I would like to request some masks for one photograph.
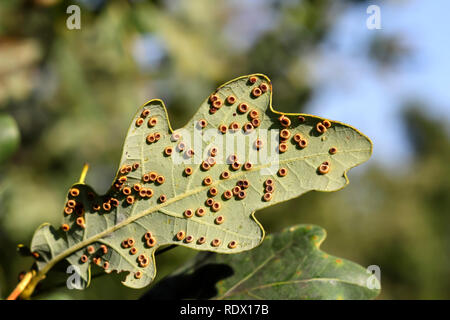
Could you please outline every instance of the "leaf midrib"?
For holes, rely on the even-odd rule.
[[[130,217],[115,225],[89,238],[82,241],[70,248],[66,249],[49,261],[45,267],[40,272],[40,274],[46,274],[56,263],[75,252],[92,243],[95,242],[113,232],[145,216],[182,199],[220,184],[223,180],[218,180],[210,185],[196,188],[172,198],[161,204],[155,206],[147,210],[142,211],[142,213]],[[280,164],[294,161],[298,161],[310,158],[327,155],[328,153],[324,152],[305,156],[279,160]],[[225,181],[235,180],[244,175],[249,173],[246,171],[242,171],[233,175]],[[254,167],[253,172],[272,165],[272,163],[265,164],[262,164]],[[341,153],[363,152],[369,150],[365,149],[355,149],[353,150],[349,150],[341,151]],[[344,173],[348,171],[351,168],[347,168]]]

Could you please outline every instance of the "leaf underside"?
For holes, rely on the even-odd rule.
[[[69,263],[78,267],[85,285],[89,285],[91,264],[100,266],[108,273],[114,271],[128,273],[123,282],[127,287],[138,288],[146,287],[154,278],[156,273],[154,253],[160,246],[173,244],[220,253],[236,253],[252,249],[260,244],[264,237],[264,230],[253,215],[255,211],[299,196],[307,191],[333,191],[341,189],[348,183],[346,172],[351,168],[367,160],[371,156],[372,146],[368,138],[350,126],[311,115],[283,114],[272,110],[272,84],[262,73],[238,78],[218,87],[212,99],[206,99],[192,119],[181,129],[172,132],[164,104],[159,100],[151,100],[138,110],[132,121],[125,140],[119,168],[111,188],[105,195],[99,195],[89,186],[83,183],[74,184],[67,195],[65,211],[70,199],[76,202],[73,212],[63,213],[63,224],[58,230],[46,224],[38,228],[32,239],[31,250],[37,254],[37,269],[44,273],[60,260],[67,259]],[[223,194],[238,185],[242,192],[227,199]],[[284,141],[282,150],[278,138],[284,128],[289,132],[289,138]],[[235,131],[218,132],[222,124],[228,128],[233,125],[240,127]],[[132,204],[128,203],[124,191],[128,186],[131,190]],[[136,184],[148,192],[149,197],[134,190]],[[153,175],[161,178],[160,183],[144,180]],[[238,156],[235,169],[230,162],[230,155]],[[223,103],[217,109],[210,100],[218,99]],[[216,162],[211,167],[202,167],[202,161]],[[230,150],[226,138],[237,141]],[[229,173],[228,179],[220,178],[224,170]],[[209,197],[214,205],[210,207],[205,202]],[[259,148],[255,146],[256,140],[264,142]],[[198,208],[203,208],[204,215],[196,213]],[[267,190],[268,180],[272,183],[273,188]],[[167,146],[173,149],[169,156],[166,151]],[[126,181],[118,184],[120,177],[126,177]],[[302,147],[296,140],[299,136],[303,142]],[[75,189],[79,191],[79,195],[70,194]],[[186,167],[192,171],[189,175],[185,173]],[[247,110],[242,109],[242,103],[247,104]],[[250,162],[251,168],[244,166],[245,162]],[[126,172],[127,166],[132,167],[131,172]],[[217,148],[216,153],[211,154],[212,148]],[[328,126],[324,131],[322,123]]]
[[[319,249],[327,234],[323,228],[311,225],[297,225],[284,230],[277,234],[268,235],[260,246],[253,250],[234,255],[199,254],[182,270],[162,280],[156,284],[142,299],[207,299],[267,300],[282,299],[319,300],[350,299],[373,299],[380,293],[380,285],[378,279],[361,266],[348,260],[329,255]]]

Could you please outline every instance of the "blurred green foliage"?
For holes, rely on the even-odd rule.
[[[82,1],[81,30],[68,30],[66,8],[71,2],[52,0],[0,1],[0,113],[12,115],[19,125],[21,139],[20,147],[11,160],[1,167],[0,212],[0,295],[4,298],[17,282],[17,273],[30,267],[33,259],[20,257],[16,252],[17,243],[28,244],[35,228],[43,222],[59,224],[66,190],[78,177],[84,161],[92,165],[86,181],[100,192],[107,191],[118,164],[123,140],[132,115],[141,104],[154,97],[165,100],[173,128],[181,126],[192,116],[198,105],[218,84],[241,75],[257,72],[268,74],[275,86],[274,107],[283,112],[301,112],[315,90],[306,61],[323,42],[339,15],[356,1],[343,1],[338,5],[332,0],[306,1],[251,1],[245,6],[236,2],[190,1]],[[373,162],[365,164],[366,171],[350,172],[350,185],[336,193],[309,193],[300,198],[256,213],[268,232],[278,231],[288,226],[301,223],[313,223],[326,229],[328,234],[323,250],[367,266],[375,264],[381,267],[382,298],[406,299],[411,298],[450,298],[449,215],[450,168],[447,164],[450,152],[447,125],[420,111],[422,107],[415,102],[406,107],[404,116],[409,140],[404,143],[415,152],[409,163],[397,163],[394,170],[389,171]],[[62,289],[43,292],[35,298],[68,299],[72,298],[133,299],[140,297],[146,291],[127,289],[113,276],[94,278],[91,287],[84,291]],[[197,252],[178,247],[157,257],[158,280],[178,267]],[[373,58],[389,62],[401,59],[401,50],[395,50],[395,58],[388,57],[391,45],[376,38]],[[253,38],[238,37],[239,28],[252,30],[256,25],[261,32]]]
[[[0,165],[5,161],[17,150],[19,143],[19,136],[20,136],[18,127],[14,119],[9,115],[0,113]]]

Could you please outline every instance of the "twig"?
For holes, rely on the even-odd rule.
[[[22,293],[30,282],[33,276],[34,275],[32,271],[28,272],[27,272],[19,283],[10,295],[8,296],[7,300],[16,300],[18,296]]]

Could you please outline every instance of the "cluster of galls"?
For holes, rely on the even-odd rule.
[[[150,110],[148,109],[144,109],[141,114],[139,118],[137,119],[135,123],[136,127],[140,127],[144,122],[146,118],[146,117],[150,115]],[[150,144],[156,142],[161,138],[161,134],[157,132],[149,134],[146,138],[146,142]],[[157,125],[157,118],[155,117],[150,117],[147,123],[148,127],[151,128]]]
[[[321,134],[325,133],[331,126],[332,125],[330,121],[328,120],[323,120],[323,121],[316,124],[316,130]],[[325,161],[321,164],[320,164],[317,170],[319,174],[327,174],[330,170],[330,165],[331,165],[329,161]],[[337,153],[337,148],[332,146],[329,150],[329,154],[333,155]]]
[[[139,127],[143,124],[146,118],[150,113],[150,110],[146,109],[144,109],[141,114],[139,118],[136,121],[136,126]],[[150,117],[147,123],[147,124],[149,128],[152,127],[154,127],[157,123],[157,119],[154,117]]]
[[[135,195],[131,194],[134,192],[142,199],[148,199],[152,197],[154,193],[153,189],[142,185],[140,183],[136,183],[132,185],[126,185],[125,182],[129,179],[125,176],[120,176],[114,184],[115,188],[123,194],[126,198],[126,202],[130,205],[134,203],[135,199]],[[153,183],[160,185],[165,182],[165,177],[162,175],[160,175],[156,172],[152,171],[142,175],[142,181],[145,183]],[[161,203],[166,201],[166,195],[162,195],[158,198]]]
[[[316,130],[321,134],[326,132],[328,128],[332,127],[331,126],[331,122],[328,120],[323,120],[323,121],[316,124]]]
[[[229,200],[234,196],[238,199],[244,199],[246,196],[246,190],[250,184],[248,180],[239,180],[236,185],[232,190],[225,190],[222,195],[223,200]],[[208,189],[207,194],[209,196],[205,201],[205,205],[211,209],[211,211],[216,212],[220,210],[222,206],[220,202],[213,199],[219,194],[219,190],[213,186]],[[189,219],[195,216],[202,217],[207,213],[204,207],[200,207],[195,210],[193,209],[186,209],[183,214],[186,219]],[[186,243],[192,243],[195,239],[193,235],[186,235],[185,230],[179,230],[175,236],[175,240],[182,241]],[[222,214],[213,219],[215,224],[219,225],[225,222],[225,218]],[[203,185],[208,186],[214,182],[211,176],[207,176],[203,180]],[[217,247],[221,245],[221,239],[215,238],[209,243],[213,247]],[[199,246],[206,242],[206,236],[200,236],[196,242]],[[233,240],[228,243],[228,249],[233,249],[237,247],[237,241]],[[224,171],[220,174],[222,179],[228,179],[231,175],[229,171]],[[184,172],[187,176],[192,173],[192,168],[187,167]],[[214,155],[214,147],[212,150]]]
[[[288,146],[287,142],[291,136],[291,133],[288,128],[291,124],[291,120],[285,115],[280,115],[279,120],[280,124],[285,128],[281,130],[279,135],[280,141],[278,148],[279,153],[283,153],[288,150]],[[292,138],[293,143],[297,145],[299,148],[303,149],[308,146],[308,141],[299,133],[295,133]],[[324,120],[317,123],[315,128],[319,134],[323,134],[330,128],[332,124],[329,120]],[[330,169],[330,162],[325,160],[318,168],[318,173],[323,174],[327,174]],[[333,155],[337,153],[337,148],[332,146],[329,150],[329,154]],[[301,124],[306,121],[305,116],[298,116],[298,120]],[[263,199],[271,197],[269,195],[265,195]],[[279,170],[278,175],[283,176],[281,172]]]
[[[80,261],[81,263],[85,263],[89,260],[89,256],[91,256],[92,262],[106,270],[109,268],[109,262],[107,261],[102,261],[101,255],[102,256],[108,253],[108,248],[105,244],[101,244],[97,249],[92,245],[87,246],[85,249],[85,253],[80,257]]]
[[[78,226],[84,229],[86,227],[84,218],[85,212],[84,206],[82,202],[76,200],[80,195],[80,189],[74,187],[69,190],[69,200],[66,202],[64,210],[65,215],[69,215],[76,214],[75,222]],[[80,263],[86,263],[89,259],[91,255],[92,262],[103,268],[108,269],[109,265],[109,261],[102,261],[101,256],[108,253],[108,248],[105,244],[101,244],[97,249],[92,245],[90,245],[85,248],[86,252],[80,257]],[[110,210],[110,206],[112,205],[118,206],[119,203],[117,199],[111,198],[109,201],[104,203],[102,208]],[[90,202],[94,201],[96,197],[93,192],[89,191],[87,194],[87,198]],[[62,231],[68,232],[70,228],[69,224],[63,223],[61,227]],[[94,203],[94,210],[100,210],[100,205]]]
[[[265,201],[269,201],[272,199],[274,191],[275,191],[274,180],[270,178],[268,179],[266,179],[264,183],[264,191],[263,200]]]
[[[236,110],[239,114],[245,114],[248,112],[249,121],[242,126],[242,130],[247,133],[260,126],[261,122],[258,110],[254,109],[250,110],[250,106],[245,102],[238,102],[236,97],[232,94],[226,97],[224,102],[217,94],[212,94],[209,98],[210,107],[209,114],[214,114],[225,104],[229,106],[237,105]],[[227,125],[223,124],[219,125],[218,129],[221,133],[225,134],[228,130],[231,132],[236,132],[241,129],[241,125],[237,122],[233,121]],[[251,90],[251,94],[253,98],[257,98],[269,90],[269,85],[263,81],[259,86],[255,87]],[[201,119],[198,123],[198,127],[202,128],[206,127],[207,123],[206,119]],[[255,76],[249,77],[249,84],[251,85],[257,82],[258,78]]]
[[[279,153],[285,153],[288,149],[288,141],[291,137],[291,133],[289,129],[288,129],[291,124],[291,120],[285,115],[281,115],[278,119],[280,123],[284,128],[281,130],[279,135],[280,141],[278,148]],[[292,138],[293,143],[297,145],[297,146],[302,149],[307,148],[308,142],[300,133],[296,133]],[[304,122],[305,120],[304,116],[299,116],[298,119],[300,123]]]
[[[194,236],[190,235],[186,235],[186,233],[184,230],[180,230],[175,236],[175,238],[179,241],[183,241],[186,243],[191,243],[195,240]],[[222,243],[220,239],[218,238],[214,238],[209,244],[213,247],[218,247]],[[228,249],[232,249],[236,248],[238,244],[236,240],[233,240],[228,243]],[[197,239],[196,244],[200,245],[204,244],[206,242],[206,238],[205,236],[201,236]],[[216,223],[222,223],[221,221],[224,219],[223,216],[220,216],[216,218]]]
[[[75,199],[79,196],[80,192],[78,188],[71,188],[69,191],[69,195],[70,199],[66,202],[64,210],[65,215],[70,215],[75,214],[76,216],[75,221],[78,226],[84,229],[85,227],[85,221],[84,217],[85,211],[84,206],[82,202],[77,202]],[[68,223],[63,223],[61,227],[63,231],[69,231],[70,227]],[[88,192],[88,199],[92,201],[96,197],[92,192]]]
[[[130,237],[123,240],[121,244],[123,249],[128,249],[130,255],[134,255],[138,254],[138,250],[135,246],[135,242],[134,238]],[[156,239],[149,230],[143,236],[143,240],[146,246],[150,248],[156,245]],[[144,268],[148,266],[150,262],[150,258],[143,253],[137,256],[136,260],[140,268]],[[134,273],[135,278],[137,279],[141,278],[143,274],[142,271],[139,270]]]

